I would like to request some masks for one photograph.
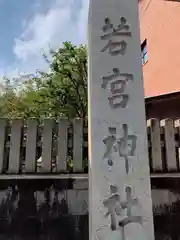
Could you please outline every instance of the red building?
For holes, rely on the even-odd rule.
[[[156,117],[161,118],[168,117],[173,119],[180,117],[180,29],[180,0],[139,0],[140,16],[141,39],[142,43],[141,47],[142,49],[142,59],[144,79],[144,83],[146,102],[147,117]]]

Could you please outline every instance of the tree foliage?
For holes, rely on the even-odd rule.
[[[0,95],[0,116],[12,119],[15,118],[27,118],[34,117],[39,119],[50,118],[57,118],[61,116],[65,116],[69,118],[79,117],[84,118],[87,114],[87,51],[84,45],[76,46],[69,42],[65,42],[62,47],[55,51],[51,50],[49,63],[50,69],[49,73],[40,72],[38,71],[36,75],[30,74],[26,76],[14,79],[13,83],[6,78],[4,80],[3,88]],[[17,87],[17,82],[20,83],[20,87]]]

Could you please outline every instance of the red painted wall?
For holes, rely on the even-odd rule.
[[[170,1],[172,0],[139,0],[140,16],[141,40],[147,39],[148,57],[148,61],[143,67],[144,78],[145,96],[148,97],[156,96],[169,93],[180,91],[180,1],[178,0]]]

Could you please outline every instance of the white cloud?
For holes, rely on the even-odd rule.
[[[88,17],[87,19],[88,13],[89,1],[87,0],[82,0],[82,7],[80,13],[80,15],[78,23],[78,32],[80,41],[82,41],[82,43],[86,43],[87,39],[87,27],[88,21],[87,23]]]
[[[34,15],[29,21],[23,20],[24,26],[26,27],[19,37],[14,40],[14,44],[13,51],[17,59],[18,64],[17,68],[21,71],[26,72],[31,72],[37,69],[43,70],[47,69],[47,65],[44,61],[42,57],[42,53],[48,52],[50,46],[56,48],[61,46],[62,42],[66,41],[71,41],[76,44],[82,43],[86,43],[86,32],[87,20],[88,4],[88,0],[51,0],[51,5],[47,6],[45,11],[43,12],[41,8],[43,8],[43,0],[38,2],[36,9],[37,11]]]

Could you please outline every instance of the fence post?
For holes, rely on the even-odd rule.
[[[7,124],[7,119],[0,119],[0,173],[3,173],[1,172],[5,169],[3,169],[5,165],[4,161],[4,157],[5,145],[4,147],[5,141],[6,128]]]
[[[162,171],[163,170],[162,159],[161,141],[160,136],[161,135],[160,128],[160,121],[157,119],[149,119],[147,122],[147,126],[149,127],[150,133],[151,154],[152,158],[152,166],[153,172],[160,171]]]
[[[74,119],[73,126],[73,171],[76,172],[81,172],[83,169],[82,160],[83,142],[83,119]]]
[[[34,173],[36,169],[36,153],[37,135],[37,120],[33,119],[29,119],[28,121],[27,119],[27,129],[26,146],[26,151],[25,168],[25,172],[29,172]]]
[[[165,147],[166,159],[167,169],[169,172],[173,171],[177,171],[176,150],[175,152],[175,138],[174,125],[174,121],[171,119],[165,119],[161,121],[161,125],[164,129],[165,139]]]
[[[57,171],[59,172],[64,171],[64,173],[67,169],[67,160],[68,142],[68,129],[69,123],[68,119],[64,118],[65,119],[61,118],[58,123],[58,148]]]
[[[54,120],[50,119],[45,119],[44,122],[43,129],[43,133],[42,140],[43,138],[42,145],[42,171],[45,172],[51,172],[52,164],[52,139]]]
[[[175,127],[177,135],[176,149],[177,153],[176,151],[177,154],[176,156],[177,156],[178,172],[180,169],[180,119],[179,119],[175,121]]]
[[[9,162],[8,172],[11,173],[18,173],[20,169],[20,149],[22,133],[23,121],[20,119],[14,119],[16,120],[12,120],[11,131],[10,151]]]

